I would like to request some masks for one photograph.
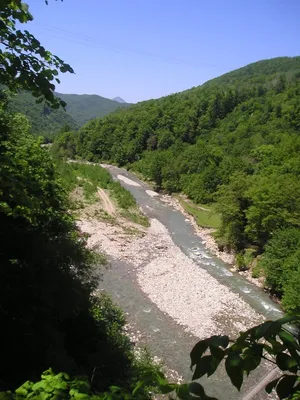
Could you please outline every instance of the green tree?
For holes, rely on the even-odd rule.
[[[244,248],[246,242],[245,231],[245,227],[247,222],[245,212],[248,207],[248,200],[246,194],[246,192],[249,187],[249,181],[244,173],[236,173],[231,177],[229,185],[220,186],[218,193],[218,209],[220,213],[222,224],[218,234],[225,238],[228,245],[239,251]]]
[[[266,246],[264,254],[259,263],[260,268],[264,270],[266,278],[266,284],[274,291],[285,296],[286,291],[288,294],[288,300],[284,301],[284,304],[289,311],[294,311],[299,308],[300,304],[295,292],[295,281],[297,283],[299,254],[298,250],[300,245],[300,233],[298,228],[289,228],[276,231]],[[289,285],[292,284],[291,290],[289,292]],[[292,299],[291,295],[293,292],[295,296]]]
[[[1,242],[0,261],[0,317],[1,321],[0,344],[1,359],[0,374],[0,389],[16,388],[25,380],[36,380],[50,365],[54,371],[62,370],[73,374],[89,376],[92,388],[97,391],[108,389],[111,384],[120,384],[126,390],[130,390],[139,379],[141,372],[146,365],[137,361],[132,351],[130,340],[122,333],[125,321],[121,312],[105,297],[97,298],[94,294],[99,278],[99,270],[105,261],[102,255],[97,256],[88,250],[85,236],[77,229],[75,221],[69,211],[70,206],[66,191],[62,184],[49,151],[41,146],[41,140],[34,138],[29,132],[30,126],[25,116],[9,112],[2,96],[0,104],[0,238]],[[58,69],[62,72],[73,71],[57,57],[47,52],[29,32],[16,29],[16,22],[26,23],[32,19],[26,6],[17,0],[3,1],[0,5],[1,14],[0,29],[3,41],[0,53],[0,81],[14,91],[19,88],[28,90],[55,108],[65,104],[55,98],[53,80],[57,82]]]
[[[47,51],[33,35],[26,30],[23,31],[17,28],[17,23],[27,23],[33,20],[27,5],[19,0],[2,0],[0,6],[1,13],[0,24],[1,47],[0,52],[0,78],[1,84],[14,91],[20,88],[30,91],[37,98],[37,102],[41,102],[45,99],[54,109],[67,104],[54,95],[55,83],[60,83],[58,77],[58,71],[62,73],[68,72],[74,73],[73,69],[59,58]]]
[[[300,186],[297,178],[289,174],[279,175],[275,173],[265,176],[254,176],[252,180],[252,184],[246,194],[249,200],[250,205],[246,212],[247,226],[245,230],[249,237],[262,248],[276,230],[285,228],[291,226],[299,226],[300,222]]]

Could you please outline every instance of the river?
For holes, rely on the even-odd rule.
[[[160,309],[141,289],[137,283],[135,269],[127,263],[116,259],[112,259],[111,266],[104,274],[100,289],[110,292],[115,301],[120,305],[127,314],[130,323],[137,333],[140,342],[148,346],[154,355],[164,360],[167,365],[183,376],[185,380],[191,380],[191,373],[189,369],[189,352],[197,340],[195,336],[176,323],[168,314]],[[137,178],[134,174],[120,168],[108,166],[109,171],[115,180],[119,180],[121,184],[132,193],[140,207],[149,218],[158,220],[168,231],[174,243],[188,258],[193,260],[199,268],[206,271],[221,284],[239,296],[258,313],[269,319],[276,319],[283,315],[280,309],[262,290],[251,283],[237,273],[230,270],[230,266],[220,260],[206,248],[202,240],[196,233],[190,221],[180,212],[164,202],[159,195],[154,197],[149,195],[151,187]],[[258,371],[254,371],[247,381],[240,395],[229,383],[224,370],[221,368],[218,372],[208,379],[201,379],[209,394],[222,399],[241,399],[269,369],[264,365]],[[269,397],[262,391],[255,399],[265,399]],[[119,177],[126,177],[137,184],[135,185]],[[224,319],[224,334],[229,333]]]

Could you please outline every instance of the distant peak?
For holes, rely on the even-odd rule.
[[[126,103],[126,101],[120,97],[116,96],[118,97],[116,97],[111,100],[121,103]]]

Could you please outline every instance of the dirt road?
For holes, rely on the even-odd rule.
[[[98,188],[98,194],[103,204],[103,208],[108,214],[112,215],[116,213],[116,209],[115,206],[112,201],[109,197],[107,193],[102,188]]]

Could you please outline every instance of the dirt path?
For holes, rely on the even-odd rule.
[[[112,215],[116,213],[116,209],[115,206],[107,194],[102,188],[98,188],[98,194],[102,201],[104,210],[109,214]]]

